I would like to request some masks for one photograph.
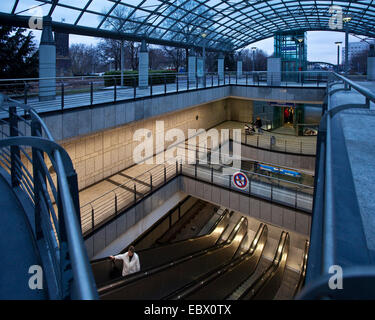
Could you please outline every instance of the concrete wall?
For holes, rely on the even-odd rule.
[[[135,206],[129,209],[124,213],[120,215],[89,237],[84,240],[89,258],[90,259],[100,253],[112,243],[113,248],[113,253],[119,252],[128,244],[135,239],[161,218],[164,214],[175,206],[178,202],[182,200],[185,195],[182,195],[179,191],[179,179],[173,179],[168,184],[140,202]],[[121,238],[126,232],[127,234],[126,239],[122,239],[122,241],[114,243],[116,239]],[[158,210],[156,214],[149,214],[156,210]]]
[[[232,86],[231,88],[230,97],[235,98],[242,99],[261,100],[266,101],[289,102],[297,103],[322,104],[325,96],[326,88],[305,88],[291,87],[285,88],[281,87],[255,86]]]
[[[254,102],[250,100],[228,99],[227,100],[228,116],[228,120],[244,122],[248,122],[252,121],[253,117],[253,106]]]
[[[133,150],[140,142],[133,140],[133,135],[136,130],[144,128],[151,130],[155,142],[156,129],[155,121],[163,120],[165,131],[172,128],[178,128],[183,130],[187,139],[188,136],[188,129],[210,128],[228,119],[225,99],[220,101],[214,102],[157,117],[147,119],[133,122],[116,128],[100,131],[83,137],[61,141],[60,143],[70,155],[78,175],[78,181],[79,189],[85,188],[126,168],[133,164]],[[165,143],[165,149],[172,142]],[[154,153],[155,151],[155,143],[154,144]]]
[[[300,212],[290,209],[265,201],[249,197],[236,192],[234,192],[183,176],[184,177],[180,177],[181,188],[180,190],[188,194],[233,210],[238,211],[244,214],[274,225],[309,236],[311,224],[311,215]]]
[[[262,162],[262,161],[273,164],[286,167],[305,170],[311,171],[315,171],[315,156],[308,156],[288,154],[280,152],[276,152],[264,150],[249,146],[242,145],[241,152],[241,157],[244,159],[255,159]]]
[[[203,90],[184,92],[177,94],[172,94],[165,96],[156,96],[142,99],[135,101],[122,102],[99,105],[92,107],[78,108],[67,110],[44,113],[40,113],[40,115],[47,125],[55,139],[58,141],[88,134],[102,130],[108,129],[136,121],[142,120],[172,112],[231,97],[240,99],[287,102],[321,104],[324,98],[325,93],[325,89],[269,87],[249,87],[232,85],[213,88],[208,88]]]
[[[109,129],[134,122],[159,116],[197,106],[221,100],[229,95],[230,87],[226,87],[210,88],[211,89],[186,92],[164,96],[160,96],[132,101],[98,105],[91,108],[77,108],[68,110],[45,113],[40,113],[40,115],[50,130],[55,139],[59,141],[93,133],[102,130]]]

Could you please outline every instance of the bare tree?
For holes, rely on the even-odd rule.
[[[72,64],[72,70],[73,74],[77,75],[81,75],[93,73],[97,72],[101,65],[100,57],[99,55],[99,51],[96,46],[83,44],[72,44],[69,49],[69,54]]]
[[[187,59],[189,46],[196,37],[200,35],[202,31],[208,29],[209,20],[206,20],[214,14],[206,7],[202,6],[196,7],[196,3],[193,1],[177,0],[173,1],[173,5],[166,10],[166,14],[168,14],[171,19],[166,19],[163,25],[163,27],[170,29],[176,33],[174,40],[185,42],[187,44],[183,55],[187,71],[188,63]],[[176,52],[174,56],[182,56],[182,54]],[[177,5],[180,9],[175,9]]]
[[[117,6],[111,15],[117,18],[108,17],[105,22],[105,26],[119,32],[130,33],[134,32],[138,29],[138,31],[142,31],[140,27],[139,23],[137,23],[138,19],[134,16],[131,16],[133,11],[126,7],[122,6]],[[102,59],[108,60],[108,58],[114,58],[115,70],[119,70],[121,67],[121,40],[103,39],[100,43],[99,48],[102,55]],[[129,66],[132,70],[136,70],[138,67],[138,53],[139,43],[132,41],[128,41],[124,40],[124,50],[125,64]],[[130,19],[125,22],[123,22],[127,19]]]

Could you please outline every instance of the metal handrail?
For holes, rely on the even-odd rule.
[[[375,93],[353,81],[339,74],[334,72],[333,75],[344,82],[344,84],[346,84],[348,85],[364,96],[371,101],[375,103]]]
[[[58,218],[63,220],[66,234],[66,242],[69,248],[63,249],[59,238],[60,246],[60,263],[67,263],[64,250],[69,251],[69,262],[73,273],[72,277],[74,281],[73,287],[67,288],[68,284],[63,281],[70,281],[64,277],[57,280],[61,287],[60,290],[61,298],[85,299],[86,300],[97,299],[97,293],[91,270],[83,241],[80,224],[77,218],[76,206],[74,204],[68,180],[66,169],[73,173],[74,171],[70,158],[64,149],[55,143],[53,137],[45,124],[38,115],[34,109],[27,105],[22,104],[12,99],[5,99],[1,96],[0,105],[6,100],[11,105],[19,107],[31,115],[31,119],[39,124],[47,139],[38,137],[13,137],[1,140],[3,145],[24,145],[31,146],[45,152],[51,156],[52,154],[51,163],[55,162],[54,166],[57,176],[59,206],[61,210]],[[65,290],[71,290],[67,293]],[[42,136],[42,132],[38,132]],[[34,177],[34,181],[38,178]]]
[[[308,281],[305,287],[297,297],[297,299],[339,298],[346,299],[362,299],[359,297],[364,297],[368,298],[365,288],[373,291],[373,286],[375,282],[375,272],[373,267],[358,265],[351,266],[345,265],[343,271],[343,279],[344,287],[351,288],[349,293],[342,290],[331,290],[328,285],[331,276],[330,272],[330,268],[338,263],[337,250],[337,240],[335,236],[337,232],[337,216],[334,197],[333,164],[332,118],[338,112],[353,107],[358,107],[359,105],[332,106],[330,96],[336,92],[342,90],[349,90],[353,89],[366,98],[366,103],[360,107],[365,108],[370,108],[370,101],[375,102],[375,94],[366,88],[341,75],[332,72],[333,77],[328,81],[334,84],[337,80],[344,85],[344,88],[334,89],[332,84],[328,83],[327,88],[327,99],[325,111],[321,121],[319,130],[320,142],[320,161],[317,162],[317,170],[322,171],[319,175],[322,183],[319,193],[314,199],[314,215],[312,235],[318,243],[312,242],[312,246],[313,250],[310,254],[307,270]],[[365,251],[362,255],[366,256]]]

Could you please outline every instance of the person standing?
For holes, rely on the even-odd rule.
[[[255,123],[255,127],[258,129],[258,133],[262,133],[262,127],[261,129],[262,125],[262,122],[260,118],[261,117],[257,117]]]
[[[128,250],[129,251],[124,254],[120,254],[115,256],[109,256],[109,258],[113,261],[118,260],[122,260],[123,262],[123,266],[122,275],[123,277],[136,272],[140,271],[140,265],[139,256],[135,253],[135,249],[134,246],[130,246]]]

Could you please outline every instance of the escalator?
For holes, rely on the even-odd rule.
[[[173,261],[182,257],[211,247],[221,240],[222,236],[226,229],[230,220],[231,214],[228,210],[225,210],[213,226],[208,234],[172,243],[138,251],[137,251],[141,264],[141,273],[162,265]],[[107,258],[92,261],[91,265],[96,283],[100,291],[100,287],[117,286],[124,279],[121,277],[122,261],[117,260],[114,262]],[[139,274],[138,272],[137,274],[129,275],[129,277],[133,277]]]
[[[301,268],[301,271],[298,282],[294,290],[293,296],[295,297],[299,292],[302,288],[304,284],[306,273],[307,265],[308,255],[310,244],[310,243],[307,239],[305,242],[305,247],[303,256],[303,260]]]
[[[273,261],[266,271],[265,271],[251,284],[239,298],[241,300],[248,300],[252,299],[257,300],[270,300],[274,298],[278,291],[281,285],[286,267],[286,264],[289,251],[289,245],[290,241],[288,232],[283,231],[281,235],[277,249]]]
[[[268,229],[265,224],[261,223],[255,236],[248,250],[240,256],[232,261],[221,266],[209,274],[204,275],[204,276],[168,297],[168,299],[206,300],[221,300],[228,296],[232,292],[254,272],[257,266],[267,241]]]
[[[135,281],[130,280],[125,280],[120,287],[113,288],[109,288],[105,291],[99,292],[102,299],[163,299],[180,288],[185,286],[205,274],[217,268],[217,266],[230,261],[237,253],[243,241],[247,234],[247,219],[242,217],[231,232],[228,239],[214,247],[183,258],[173,262],[166,266],[148,273],[144,273]],[[170,255],[175,254],[170,247]],[[153,259],[157,260],[160,258],[156,255]]]

